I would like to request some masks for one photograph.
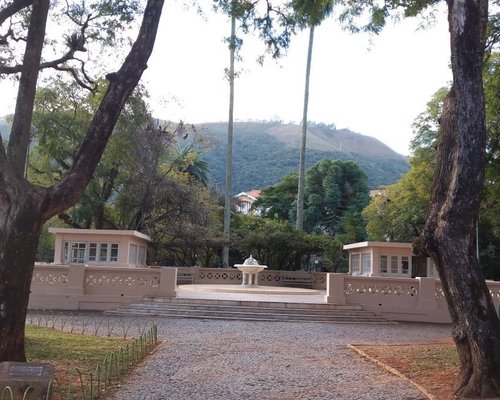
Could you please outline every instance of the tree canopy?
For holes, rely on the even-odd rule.
[[[324,159],[319,161],[306,171],[305,185],[304,228],[306,232],[326,233],[332,235],[344,233],[346,221],[345,217],[349,214],[359,214],[368,203],[369,199],[366,174],[353,162],[349,161]],[[297,174],[287,176],[277,184],[264,189],[261,195],[253,206],[264,209],[264,216],[294,222],[297,188],[293,186],[297,181]]]

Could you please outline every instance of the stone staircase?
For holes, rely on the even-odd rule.
[[[231,300],[173,298],[148,298],[143,302],[124,305],[116,309],[106,311],[105,315],[124,316],[148,316],[175,318],[218,319],[227,320],[300,322],[345,323],[393,323],[383,317],[354,305],[342,305],[310,303],[292,303]]]

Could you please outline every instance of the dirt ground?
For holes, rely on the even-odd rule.
[[[355,345],[354,348],[360,350],[365,353],[370,357],[394,369],[427,391],[435,400],[450,399],[452,395],[454,383],[459,370],[459,363],[454,344],[450,342],[427,344],[405,345]]]

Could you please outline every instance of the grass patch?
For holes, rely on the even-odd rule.
[[[437,399],[443,399],[450,398],[459,370],[459,360],[456,348],[453,342],[423,344],[401,345],[356,345],[355,347],[366,353],[371,357],[395,369],[425,389]]]
[[[72,368],[77,367],[83,371],[94,369],[96,365],[102,362],[105,357],[132,342],[132,339],[114,338],[104,338],[96,336],[89,336],[78,334],[62,332],[53,329],[27,325],[25,331],[26,337],[25,341],[27,357],[29,361],[43,361]]]
[[[47,362],[55,367],[55,376],[63,393],[67,392],[71,382],[71,393],[80,393],[84,384],[88,391],[90,372],[95,380],[97,366],[100,365],[102,370],[104,360],[113,353],[117,353],[128,346],[130,347],[134,339],[108,338],[63,332],[43,327],[27,325],[25,329],[25,341],[27,358],[29,362]]]

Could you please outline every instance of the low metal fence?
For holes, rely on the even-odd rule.
[[[141,361],[159,345],[157,325],[153,324],[149,329],[143,329],[143,333],[129,344],[110,354],[90,372],[83,372],[78,368],[74,368],[67,379],[55,376],[48,382],[48,386],[42,390],[38,387],[30,386],[22,389],[21,394],[19,389],[8,386],[0,389],[0,400],[85,400],[106,399],[127,372]],[[106,336],[110,337],[119,321],[106,325],[103,318],[98,319],[96,315],[85,315],[77,321],[86,321],[86,323],[74,324],[75,318],[70,322],[70,316],[63,314],[59,314],[39,311],[30,313],[26,323],[58,329],[65,330],[75,333],[78,329],[80,334],[91,334],[98,335],[101,328],[106,332]],[[132,325],[121,325],[120,330],[120,335],[126,339]]]

